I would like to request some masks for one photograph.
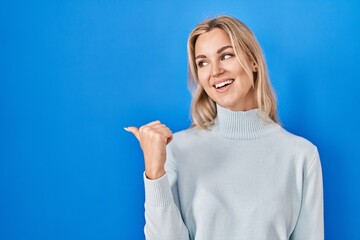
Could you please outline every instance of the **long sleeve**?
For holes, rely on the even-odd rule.
[[[168,144],[167,151],[167,156],[165,168],[166,174],[160,178],[155,180],[151,180],[147,179],[144,172],[145,196],[145,218],[146,222],[144,230],[145,236],[147,240],[188,240],[189,238],[188,230],[183,221],[179,209],[179,201],[177,191],[176,166],[171,149]]]
[[[298,220],[295,228],[290,238],[292,240],[324,240],[324,230],[323,207],[323,195],[322,172],[321,165],[319,155],[317,149],[313,158],[304,177],[303,193],[301,207]]]

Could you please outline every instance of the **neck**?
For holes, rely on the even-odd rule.
[[[232,105],[224,106],[222,107],[229,109],[233,111],[246,111],[258,108],[257,102],[255,97],[255,93],[254,89],[251,89],[247,94],[246,96],[241,99],[241,101],[237,101],[236,103]]]
[[[269,117],[258,108],[242,111],[233,111],[229,109],[224,108],[217,104],[217,114],[214,125],[213,129],[214,133],[218,134],[224,137],[234,139],[240,139],[247,140],[259,138],[266,136],[270,134],[280,126],[273,122],[270,117]]]

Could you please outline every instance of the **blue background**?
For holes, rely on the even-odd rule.
[[[122,128],[131,125],[138,126],[157,119],[165,123],[175,132],[185,128],[190,124],[189,115],[190,95],[187,88],[186,40],[189,33],[196,24],[205,18],[228,13],[242,20],[254,31],[265,53],[271,78],[279,99],[279,114],[285,128],[312,141],[319,148],[323,170],[325,206],[325,227],[326,239],[360,239],[359,148],[359,104],[360,80],[358,71],[360,62],[360,2],[338,0],[316,1],[265,1],[255,0],[233,1],[84,1],[16,1],[5,0],[0,3],[0,219],[0,239],[143,239],[144,213],[144,194],[142,174],[144,167],[141,150],[136,139]]]

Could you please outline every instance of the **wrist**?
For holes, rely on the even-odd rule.
[[[165,170],[164,168],[161,168],[157,169],[147,169],[145,170],[145,174],[148,179],[153,180],[160,178],[165,175]]]

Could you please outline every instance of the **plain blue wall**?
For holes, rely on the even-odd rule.
[[[360,80],[358,72],[360,61],[360,1],[331,0],[327,1],[263,1],[257,0],[235,1],[96,1],[92,0],[44,1],[17,1],[5,0],[0,2],[0,221],[0,239],[143,239],[144,213],[144,194],[142,176],[144,166],[141,152],[136,139],[122,128],[129,125],[140,125],[158,119],[165,122],[174,132],[185,128],[190,124],[189,115],[190,95],[186,86],[187,74],[186,40],[191,29],[204,18],[222,14],[232,15],[244,21],[256,34],[264,50],[273,84],[278,96],[280,117],[285,128],[294,133],[305,137],[318,146],[322,160],[324,182],[326,239],[360,239],[359,149],[359,104]]]

